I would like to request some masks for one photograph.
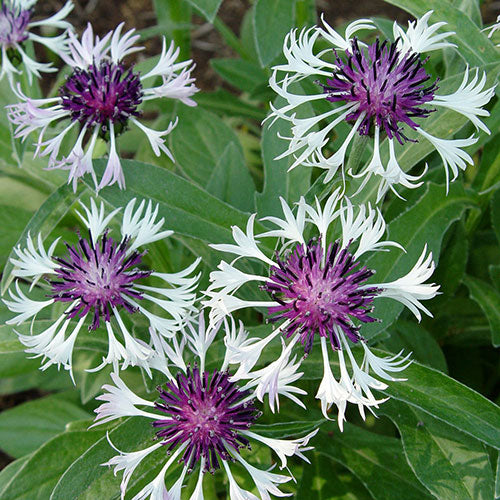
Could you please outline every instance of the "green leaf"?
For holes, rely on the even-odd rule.
[[[320,426],[326,420],[321,419],[316,421],[297,421],[281,422],[270,424],[254,424],[252,427],[253,431],[261,435],[272,438],[281,439],[305,435],[311,432]]]
[[[388,225],[388,234],[387,239],[400,243],[405,249],[406,253],[393,249],[388,253],[379,251],[368,259],[366,264],[369,268],[377,270],[377,275],[372,279],[379,283],[388,282],[405,275],[414,265],[426,245],[433,255],[433,259],[437,263],[440,253],[441,243],[444,235],[453,222],[461,218],[462,214],[466,208],[474,203],[474,198],[465,192],[462,185],[458,183],[452,184],[446,197],[444,190],[444,186],[428,183],[424,192],[419,200]],[[369,338],[380,333],[384,329],[388,327],[399,315],[403,309],[403,305],[396,301],[383,299],[379,299],[379,305],[376,305],[375,314],[382,322],[372,323],[363,327],[363,335]],[[381,307],[382,300],[386,306]],[[432,305],[425,304],[432,309]]]
[[[13,477],[17,474],[20,469],[24,464],[30,457],[30,455],[23,457],[12,462],[5,467],[0,471],[0,498],[3,498],[3,494]]]
[[[263,67],[269,65],[278,55],[282,50],[283,42],[286,35],[294,26],[295,10],[295,1],[291,0],[257,0],[254,7],[253,16],[254,32],[255,42],[260,63]]]
[[[434,10],[429,23],[435,23],[439,21],[444,21],[448,24],[441,29],[441,31],[452,31],[457,34],[451,35],[447,40],[457,44],[457,49],[463,57],[466,62],[472,66],[480,66],[492,62],[498,61],[498,54],[492,42],[488,38],[486,33],[480,31],[476,24],[463,12],[448,2],[438,2],[431,0],[385,0],[389,3],[397,6],[405,10],[416,17],[420,17],[430,10]]]
[[[95,442],[104,435],[104,431],[88,430],[90,431],[67,432],[54,437],[31,455],[19,469],[2,493],[2,500],[47,500],[62,474],[67,470],[68,466],[81,456]],[[74,498],[74,496],[69,496],[68,498]]]
[[[110,445],[107,438],[101,434],[99,438],[90,443],[80,455],[66,465],[50,496],[50,500],[64,500],[81,498],[84,494],[92,498],[118,498],[121,476],[115,477],[112,469],[101,465],[118,453]],[[152,428],[144,419],[128,418],[109,431],[109,439],[118,449],[126,451],[137,451],[153,444],[152,439],[153,435]],[[135,476],[129,485],[131,486],[138,480]]]
[[[470,296],[472,299],[476,301],[483,311],[487,318],[490,326],[493,346],[500,347],[500,292],[487,283],[481,280],[471,276],[466,276],[464,281],[469,290]]]
[[[0,240],[0,270],[1,270],[18,238],[21,228],[25,227],[32,215],[30,211],[26,210],[21,207],[15,207],[4,205],[0,205],[0,227],[2,227],[2,237]]]
[[[178,112],[179,124],[170,135],[171,147],[176,163],[187,177],[202,186],[207,184],[219,160],[221,152],[231,143],[235,145],[237,153],[241,158],[241,162],[244,162],[242,148],[237,137],[231,128],[226,125],[217,115],[198,107],[192,108],[185,106],[180,106]],[[131,185],[127,183],[127,189]]]
[[[4,411],[0,415],[0,448],[10,455],[17,458],[32,452],[49,439],[63,431],[67,423],[76,420],[87,419],[92,416],[76,404],[77,400],[76,393],[73,391],[62,394],[52,395],[24,403]]]
[[[43,203],[39,209],[33,216],[17,241],[17,244],[25,245],[28,233],[33,237],[37,237],[38,233],[41,233],[44,239],[52,231],[63,217],[68,211],[73,203],[78,200],[83,193],[75,195],[70,185],[64,185],[59,188]],[[9,286],[13,278],[12,273],[13,267],[9,260],[5,267],[1,283],[1,294],[3,295]],[[10,258],[14,257],[14,250],[11,251]]]
[[[387,395],[423,412],[496,449],[500,448],[500,407],[468,387],[438,371],[422,365],[414,361],[403,373],[407,381],[390,383],[389,387],[382,392]],[[378,355],[383,355],[377,350],[373,351]]]
[[[254,63],[243,59],[229,58],[223,58],[219,59],[211,59],[210,64],[219,75],[230,84],[239,89],[250,93],[255,90],[258,86],[268,82],[267,73]]]
[[[446,360],[442,351],[437,342],[427,330],[419,324],[410,321],[398,320],[391,329],[391,338],[384,340],[384,345],[388,346],[392,352],[398,352],[403,349],[407,352],[412,352],[411,358],[436,369],[447,373],[447,367]]]
[[[234,143],[229,143],[220,156],[219,160],[207,184],[207,191],[211,194],[237,208],[244,211],[253,212],[255,209],[254,203],[255,187],[253,180],[244,162],[244,159]]]
[[[219,89],[213,92],[208,92],[198,93],[194,99],[202,107],[220,114],[248,118],[261,122],[266,116],[266,112],[255,104],[250,104],[224,89]]]
[[[223,0],[187,0],[203,14],[208,21],[213,22],[220,6]]]
[[[381,412],[389,416],[398,428],[402,438],[405,454],[412,469],[418,478],[431,493],[441,500],[454,500],[458,498],[465,500],[488,500],[492,498],[494,486],[492,468],[484,445],[468,436],[458,432],[447,424],[436,420],[416,409],[391,401],[382,405]]]
[[[315,450],[319,453],[324,454],[348,468],[359,479],[375,500],[403,498],[407,500],[413,499],[418,500],[432,498],[418,481],[404,458],[403,451],[400,441],[392,437],[375,434],[353,425],[347,423],[342,434],[336,430],[329,432],[322,430],[314,441]]]
[[[497,190],[494,194],[491,200],[491,222],[497,238],[500,244],[500,190]]]
[[[372,498],[367,491],[354,475],[347,471],[343,467],[326,456],[313,452],[309,452],[307,456],[310,460],[310,465],[304,465],[302,476],[298,483],[298,487],[295,499],[320,500],[371,500]]]
[[[124,207],[132,198],[143,198],[150,199],[159,205],[159,217],[165,217],[164,227],[173,230],[176,234],[192,237],[210,243],[232,242],[231,225],[245,227],[248,215],[219,200],[190,181],[162,168],[132,160],[122,160],[127,189],[122,191],[116,186],[108,187],[100,193],[100,197],[115,207]],[[105,165],[105,160],[95,160],[95,167],[100,175]],[[261,224],[256,224],[256,231],[264,230]]]

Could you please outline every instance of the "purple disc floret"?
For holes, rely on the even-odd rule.
[[[230,374],[216,370],[211,373],[207,371],[201,372],[196,365],[192,370],[189,366],[186,374],[178,373],[175,382],[168,382],[165,389],[159,387],[161,402],[154,403],[156,408],[166,414],[167,418],[154,421],[153,426],[158,428],[157,437],[162,439],[164,445],[168,447],[168,453],[178,446],[186,444],[182,460],[190,473],[200,460],[204,458],[204,472],[213,472],[220,467],[219,460],[233,460],[230,451],[238,453],[241,448],[249,447],[249,441],[240,432],[248,429],[261,414],[256,409],[250,397],[250,391],[240,389],[235,383],[230,381]]]
[[[126,300],[127,296],[136,299],[142,299],[142,295],[132,288],[135,281],[150,275],[152,271],[142,271],[134,267],[139,265],[144,254],[137,251],[130,252],[127,237],[118,243],[104,233],[100,242],[94,242],[90,239],[80,238],[78,244],[74,246],[67,244],[68,254],[66,258],[54,258],[60,266],[56,271],[57,276],[61,281],[54,280],[50,282],[52,286],[52,296],[56,301],[67,302],[76,302],[67,313],[68,317],[72,318],[78,315],[82,317],[93,309],[94,313],[93,320],[89,329],[94,330],[99,327],[101,319],[109,323],[112,310],[117,307],[122,307],[130,313],[135,311],[134,307]]]
[[[8,2],[3,2],[0,12],[0,45],[5,46],[8,48],[14,46],[14,44],[24,42],[28,37],[27,29],[31,16],[31,9],[22,9],[13,5]]]
[[[352,321],[369,322],[376,321],[369,314],[372,309],[371,304],[380,289],[363,286],[366,280],[375,273],[366,267],[361,267],[347,248],[341,250],[339,241],[329,245],[325,256],[320,241],[311,240],[305,247],[299,243],[284,261],[277,256],[278,265],[271,268],[270,281],[263,286],[264,290],[268,291],[279,305],[269,308],[270,320],[275,321],[283,319],[291,321],[283,331],[287,338],[295,334],[299,335],[306,353],[312,349],[315,334],[328,338],[333,349],[341,349],[340,339],[334,330],[340,327],[351,341],[356,342],[361,339],[358,326]]]
[[[120,125],[122,130],[126,125],[130,116],[138,117],[141,113],[137,109],[142,101],[143,90],[139,75],[130,69],[126,69],[123,64],[116,64],[110,61],[105,61],[98,65],[90,65],[87,69],[75,68],[73,73],[59,90],[62,101],[62,107],[71,112],[71,119],[89,127],[96,125],[101,125],[101,133],[106,134],[110,122],[114,125]]]
[[[358,129],[360,135],[367,135],[370,131],[370,125],[374,123],[385,130],[390,140],[394,137],[402,144],[409,139],[403,134],[400,124],[404,123],[414,129],[420,126],[412,119],[416,117],[426,117],[434,110],[423,106],[428,102],[432,101],[437,87],[437,82],[425,87],[425,83],[431,78],[426,72],[419,54],[410,51],[404,54],[398,49],[398,41],[391,43],[384,41],[381,45],[378,39],[365,50],[360,49],[358,41],[355,37],[351,43],[351,49],[345,51],[346,61],[342,60],[335,52],[338,69],[323,87],[327,94],[327,100],[334,102],[341,101],[359,103],[359,107],[346,117],[347,120],[357,120],[361,114],[365,114]]]

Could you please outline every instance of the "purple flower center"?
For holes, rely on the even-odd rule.
[[[51,281],[52,289],[52,296],[56,301],[67,302],[76,302],[68,312],[68,317],[83,316],[93,309],[93,320],[89,329],[94,330],[99,327],[101,317],[108,323],[113,308],[121,306],[131,313],[135,311],[134,307],[126,300],[127,296],[136,299],[142,299],[142,294],[132,288],[135,281],[150,275],[152,271],[140,271],[133,267],[139,265],[144,254],[136,251],[128,252],[128,239],[124,239],[119,243],[114,242],[105,232],[100,242],[95,243],[91,239],[80,238],[78,244],[74,246],[66,245],[69,254],[65,259],[61,258],[54,259],[61,265],[56,271],[57,277],[62,281]]]
[[[425,82],[431,78],[426,72],[419,54],[410,52],[403,55],[397,48],[397,42],[391,43],[384,41],[380,46],[379,39],[362,52],[355,37],[351,43],[351,50],[345,50],[346,59],[345,63],[335,52],[338,69],[322,88],[328,93],[327,100],[333,102],[342,101],[358,103],[358,107],[345,118],[349,120],[357,120],[362,113],[364,116],[358,129],[360,135],[368,135],[372,122],[384,129],[391,140],[394,136],[401,144],[409,139],[403,134],[400,124],[406,124],[415,130],[419,125],[411,118],[418,117],[427,117],[433,110],[422,106],[426,103],[432,101],[437,87],[437,82],[425,87]]]
[[[220,372],[215,369],[211,375],[207,370],[201,373],[196,365],[192,370],[188,367],[187,374],[177,373],[176,382],[168,382],[165,390],[158,386],[161,402],[155,403],[156,408],[166,414],[166,418],[154,421],[153,426],[160,429],[156,434],[168,448],[168,454],[179,445],[187,444],[181,459],[190,473],[203,456],[204,462],[204,472],[208,471],[212,473],[220,467],[219,460],[231,460],[230,450],[239,454],[240,448],[249,447],[249,441],[239,432],[248,429],[262,413],[256,411],[252,400],[248,399],[249,391],[240,389],[237,385],[229,380],[230,376],[227,372]]]
[[[141,115],[137,109],[142,101],[142,86],[139,75],[130,69],[126,69],[122,64],[115,64],[107,60],[99,65],[91,65],[85,70],[76,67],[73,73],[59,90],[62,101],[62,107],[71,112],[71,119],[79,122],[88,126],[100,125],[102,134],[106,133],[110,122],[117,127],[119,133],[126,125],[129,117]]]
[[[13,5],[9,5],[10,2],[4,2],[0,11],[0,45],[11,47],[18,43],[22,43],[28,38],[27,27],[29,23],[31,15],[31,11],[22,9]]]
[[[328,338],[333,349],[341,349],[341,344],[335,329],[340,328],[352,342],[356,342],[361,339],[358,327],[352,321],[371,322],[376,320],[369,316],[372,301],[379,291],[377,288],[363,286],[366,280],[375,273],[366,267],[360,267],[346,247],[341,251],[338,239],[334,244],[330,244],[324,256],[321,243],[311,240],[306,247],[299,243],[284,261],[277,257],[278,266],[272,266],[270,274],[270,281],[264,287],[280,305],[269,308],[269,314],[275,315],[269,319],[274,322],[281,319],[290,320],[289,326],[284,330],[285,337],[289,337],[297,333],[308,354],[312,348],[315,334]]]

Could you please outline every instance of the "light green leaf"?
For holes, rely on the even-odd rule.
[[[143,198],[150,199],[159,205],[159,217],[165,217],[164,227],[173,230],[176,234],[192,237],[210,243],[219,243],[232,242],[231,225],[245,227],[248,215],[219,200],[191,182],[169,171],[152,165],[130,160],[122,160],[127,188],[123,191],[114,185],[101,191],[100,197],[115,207],[124,207],[132,198]],[[103,170],[106,160],[95,160],[95,166],[99,173]],[[256,223],[256,232],[263,230],[262,224]]]
[[[255,211],[254,201],[255,187],[253,180],[244,162],[244,159],[234,143],[229,143],[220,156],[219,160],[211,175],[206,188],[209,193],[237,208],[244,211],[251,212]]]
[[[266,72],[253,62],[242,59],[230,58],[222,58],[220,59],[211,59],[210,63],[213,68],[222,78],[235,87],[243,91],[251,93],[260,85],[267,84],[268,78]]]
[[[72,391],[67,393],[51,395],[24,403],[4,411],[0,415],[0,448],[13,457],[21,457],[35,450],[49,439],[63,431],[67,423],[72,421],[90,418],[91,415],[76,404],[77,400],[76,393]]]
[[[494,486],[493,473],[487,452],[483,444],[464,434],[457,432],[447,424],[436,420],[416,409],[391,401],[381,407],[381,412],[389,416],[399,429],[403,443],[405,454],[412,469],[418,478],[431,493],[441,500],[454,500],[458,498],[465,500],[488,500],[493,497],[493,490]]]
[[[30,457],[29,455],[18,459],[12,462],[5,467],[0,471],[0,498],[3,498],[3,494],[10,482],[15,476],[24,464]]]
[[[44,239],[52,231],[68,211],[73,203],[76,202],[83,193],[75,195],[70,185],[63,185],[54,192],[41,206],[33,216],[16,242],[24,246],[29,232],[32,237],[37,237],[38,233],[41,233]],[[11,274],[13,269],[12,263],[8,262],[5,267],[1,283],[1,294],[3,295],[9,286],[13,278]],[[13,257],[14,253],[12,250],[10,257]]]
[[[187,0],[204,15],[208,21],[213,22],[222,1],[223,0]]]
[[[243,162],[243,151],[238,139],[234,132],[217,115],[198,107],[192,108],[185,106],[180,106],[178,112],[179,124],[170,135],[171,147],[176,163],[187,177],[202,186],[206,186],[220,158],[221,152],[223,152],[229,143],[233,143]],[[131,185],[127,183],[127,189]]]
[[[255,42],[259,59],[262,66],[266,66],[274,60],[282,50],[283,42],[286,34],[294,27],[295,5],[295,0],[257,0],[254,7],[253,18]]]
[[[62,474],[67,470],[68,466],[81,456],[89,447],[104,435],[104,431],[89,430],[89,431],[68,432],[58,435],[47,442],[30,456],[19,469],[2,493],[2,500],[46,500],[50,498],[51,493]],[[75,498],[71,496],[65,498]]]
[[[470,276],[466,276],[464,282],[469,289],[470,297],[477,302],[483,311],[487,318],[490,326],[493,346],[500,347],[500,292],[487,283],[480,279]]]

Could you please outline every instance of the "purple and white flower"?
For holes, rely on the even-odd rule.
[[[62,57],[67,53],[68,47],[67,33],[52,37],[38,35],[30,31],[34,27],[44,27],[68,30],[72,30],[71,24],[64,20],[72,10],[74,6],[72,1],[68,1],[59,12],[46,19],[38,21],[32,21],[33,11],[37,0],[3,0],[0,11],[0,35],[1,61],[0,80],[6,75],[12,87],[15,75],[21,74],[20,63],[24,66],[30,85],[34,76],[38,78],[41,72],[53,72],[58,70],[50,63],[41,63],[28,56],[24,46],[25,42],[30,41],[41,44]]]
[[[92,199],[89,208],[82,204],[83,213],[77,212],[88,234],[81,234],[76,245],[65,244],[68,253],[64,256],[54,256],[59,237],[46,250],[41,235],[35,240],[28,234],[26,245],[14,248],[16,257],[11,259],[14,277],[33,280],[29,291],[43,278],[48,283],[47,300],[33,300],[23,292],[18,280],[9,292],[11,299],[3,301],[16,316],[6,322],[11,325],[19,325],[35,318],[38,313],[50,307],[58,317],[46,330],[35,334],[32,329],[36,323],[32,322],[30,335],[18,334],[19,339],[33,357],[43,357],[42,370],[52,365],[62,366],[72,374],[72,355],[76,339],[84,324],[88,324],[89,331],[94,332],[101,326],[107,327],[108,352],[100,365],[91,371],[97,371],[109,363],[117,367],[140,366],[150,372],[150,361],[158,356],[155,345],[161,343],[160,338],[169,338],[182,328],[194,309],[198,276],[192,276],[199,260],[180,272],[169,274],[139,268],[145,252],[139,248],[172,235],[172,231],[162,229],[164,218],[157,220],[158,208],[143,200],[137,207],[135,198],[125,208],[122,218],[119,238],[113,239],[109,225],[121,209],[116,209],[107,214],[103,202],[99,208]],[[146,319],[152,332],[151,345],[136,337],[124,317],[138,313]],[[147,277],[151,283],[145,283]]]
[[[400,167],[395,145],[411,140],[407,136],[408,130],[412,130],[431,143],[442,159],[445,169],[447,183],[456,179],[460,170],[473,163],[472,158],[462,149],[478,141],[474,136],[464,139],[441,139],[425,131],[425,119],[439,107],[449,108],[469,119],[477,129],[491,133],[481,119],[490,115],[484,108],[494,94],[494,87],[485,89],[486,75],[465,70],[463,81],[457,90],[449,95],[439,95],[437,81],[432,82],[421,54],[454,45],[446,40],[453,32],[438,32],[447,23],[441,22],[428,25],[432,10],[415,21],[410,22],[406,31],[394,23],[394,42],[377,40],[367,47],[355,35],[358,30],[376,28],[368,19],[357,20],[346,28],[345,39],[323,20],[323,27],[304,29],[298,34],[296,28],[286,36],[283,51],[288,63],[275,66],[269,84],[287,103],[280,108],[272,107],[271,120],[282,119],[291,122],[291,137],[283,137],[289,142],[287,150],[276,158],[294,157],[290,170],[301,165],[326,169],[325,183],[334,177],[339,168],[344,169],[347,151],[356,133],[364,136],[373,135],[373,156],[360,173],[348,172],[352,177],[363,179],[360,191],[372,176],[379,176],[378,201],[390,189],[396,193],[395,186],[399,184],[407,188],[414,188],[421,185],[420,176],[409,175]],[[353,127],[341,144],[333,144],[334,153],[330,155],[325,149],[331,148],[331,137],[335,127],[346,120]],[[292,84],[308,77],[318,77],[318,93],[302,95]],[[306,111],[298,115],[303,105],[323,99],[331,103],[331,110],[309,116]],[[315,54],[314,44],[320,37],[333,47]],[[381,138],[387,137],[387,161],[383,161]]]
[[[383,240],[386,224],[379,210],[369,206],[355,206],[337,190],[326,201],[323,208],[317,200],[315,208],[300,198],[295,216],[285,201],[281,200],[284,218],[268,217],[264,218],[277,228],[254,236],[254,214],[249,219],[245,233],[234,225],[232,229],[235,243],[211,245],[217,250],[237,255],[231,263],[222,261],[210,277],[211,283],[206,291],[204,305],[211,308],[209,315],[212,325],[237,310],[250,307],[267,309],[267,321],[279,325],[267,337],[243,339],[233,342],[231,361],[240,364],[239,375],[252,377],[260,390],[260,399],[267,392],[271,401],[277,402],[279,379],[285,376],[282,371],[288,369],[290,377],[297,371],[299,362],[290,370],[289,358],[294,347],[300,343],[306,356],[319,342],[324,362],[324,375],[316,396],[320,400],[325,418],[332,403],[338,406],[338,424],[342,428],[347,401],[357,404],[363,417],[365,407],[376,408],[380,401],[372,393],[372,389],[383,390],[388,386],[380,380],[397,381],[390,373],[402,371],[408,364],[408,357],[395,356],[379,358],[371,351],[361,334],[363,325],[375,321],[372,313],[377,306],[377,298],[386,297],[401,302],[420,320],[422,313],[432,315],[421,302],[436,296],[439,286],[426,283],[435,269],[431,253],[424,247],[420,257],[408,274],[392,282],[375,284],[369,281],[377,270],[363,264],[369,253],[396,247],[403,250],[397,242]],[[266,368],[252,372],[262,352],[281,334],[285,339],[281,355]],[[260,300],[248,300],[237,296],[243,285],[250,287],[259,288],[267,294]],[[247,259],[260,262],[262,272],[253,274],[241,271],[236,265]],[[260,243],[264,238],[279,238],[280,242],[274,257],[269,257]],[[335,377],[330,366],[331,352],[338,356],[340,380]],[[364,359],[359,364],[350,348],[359,343],[364,351]],[[351,367],[349,374],[347,360]]]
[[[72,182],[75,190],[79,178],[87,173],[91,173],[97,190],[116,182],[123,190],[125,182],[116,143],[116,137],[131,124],[137,126],[146,136],[156,156],[160,156],[162,152],[173,160],[172,154],[165,143],[165,138],[177,124],[177,119],[171,122],[165,130],[159,131],[149,128],[138,120],[141,115],[140,107],[143,102],[158,98],[177,99],[189,106],[197,105],[190,97],[197,92],[191,73],[194,67],[191,60],[175,63],[180,51],[172,42],[168,48],[164,38],[162,52],[156,65],[148,73],[140,74],[122,61],[129,55],[143,49],[136,45],[139,38],[134,29],[122,34],[123,23],[101,39],[94,35],[90,23],[79,41],[73,33],[69,33],[69,53],[64,59],[73,71],[59,90],[59,96],[45,99],[33,99],[23,94],[19,86],[17,92],[20,103],[8,106],[8,118],[15,126],[15,137],[25,140],[33,131],[38,133],[35,156],[49,156],[48,168],[69,170],[68,183]],[[96,179],[92,161],[96,142],[99,137],[107,141],[109,145],[108,161],[101,180]],[[63,140],[71,129],[78,129],[77,139],[69,154],[61,157],[60,151]],[[48,128],[57,122],[61,124],[67,122],[56,136],[49,139],[45,138]],[[147,81],[155,83],[157,77],[161,78],[161,84],[147,87]]]
[[[189,347],[197,359],[193,366],[175,357],[170,359],[171,364],[179,370],[175,376],[167,374],[167,381],[163,386],[159,386],[157,400],[151,401],[138,397],[126,386],[117,373],[112,373],[113,385],[103,385],[105,393],[97,398],[105,402],[95,410],[97,414],[95,426],[126,416],[141,418],[156,431],[156,443],[142,450],[127,452],[120,451],[109,440],[112,447],[119,453],[103,465],[114,466],[116,472],[124,470],[121,486],[121,499],[125,497],[130,479],[143,460],[152,453],[163,454],[166,458],[160,473],[135,496],[133,500],[164,499],[180,500],[182,487],[188,475],[199,469],[195,490],[191,495],[190,500],[203,500],[203,482],[207,472],[213,474],[219,469],[224,469],[229,482],[229,497],[233,500],[253,499],[269,500],[271,495],[282,497],[290,495],[278,489],[280,485],[289,481],[291,477],[258,468],[250,463],[249,453],[244,451],[252,442],[269,447],[280,461],[280,469],[286,468],[288,457],[297,456],[307,461],[303,453],[311,449],[308,445],[309,440],[316,434],[317,430],[297,439],[276,439],[261,435],[252,428],[261,416],[255,401],[255,391],[238,385],[230,373],[226,355],[220,369],[207,370],[205,366],[205,356],[221,325],[206,329],[201,315],[198,327],[192,326],[186,333]],[[240,463],[252,479],[259,496],[239,486],[232,472],[236,463]],[[167,487],[165,480],[166,472],[175,467],[175,462],[179,463],[177,480]],[[234,322],[229,329],[226,322],[226,340],[231,343],[242,332],[235,333]]]

